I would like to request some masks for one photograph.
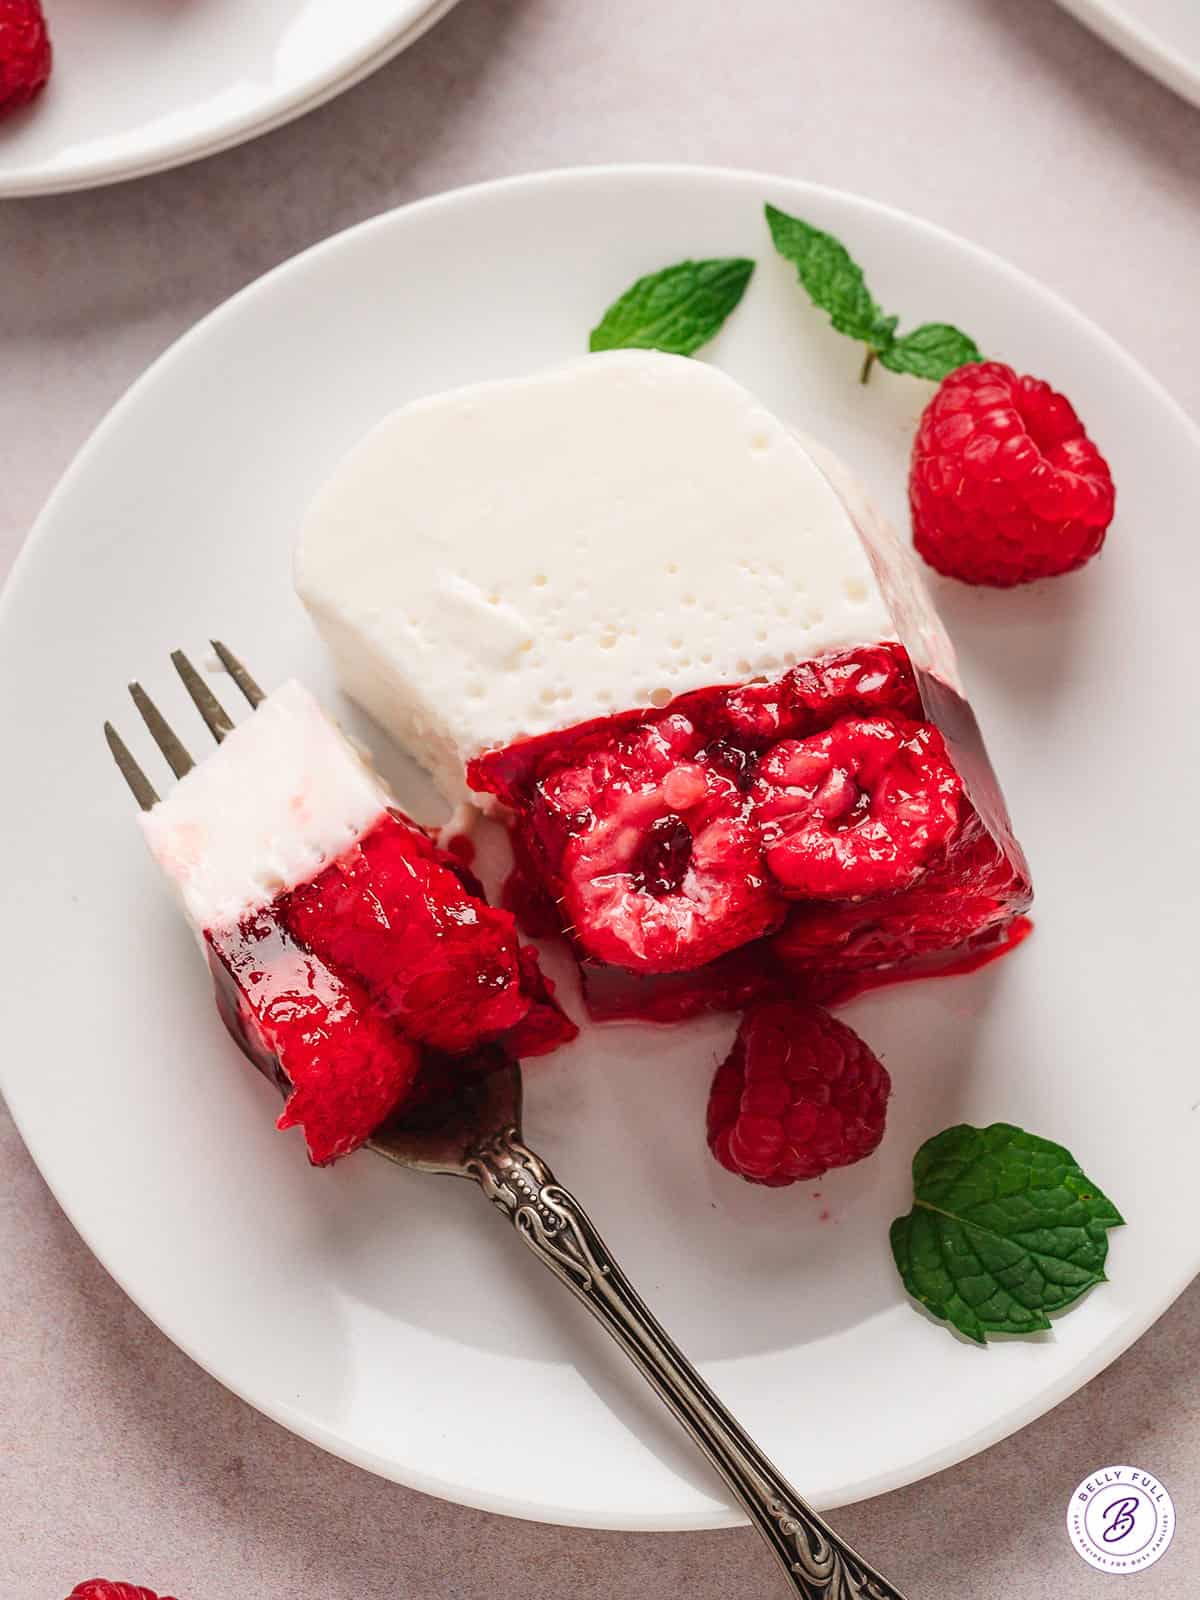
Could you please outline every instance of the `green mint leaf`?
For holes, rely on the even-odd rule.
[[[592,352],[622,348],[654,349],[688,357],[713,338],[742,298],[756,264],[745,258],[723,258],[700,261],[686,260],[637,280],[606,312],[591,333],[589,347]]]
[[[1049,1313],[1065,1309],[1104,1277],[1108,1229],[1122,1224],[1123,1218],[1063,1147],[1001,1122],[982,1129],[963,1124],[948,1129],[923,1144],[913,1160],[914,1209],[892,1223],[890,1238],[895,1262],[908,1292],[930,1311],[981,1345],[991,1333],[1023,1334],[1050,1328]]]
[[[834,328],[881,351],[891,347],[898,318],[885,316],[867,288],[862,270],[836,238],[767,204],[764,211],[776,250],[796,267],[802,285],[816,306],[828,313]]]
[[[905,373],[934,381],[939,381],[963,364],[982,361],[983,357],[972,339],[954,326],[941,323],[926,323],[906,334],[878,353],[880,363],[893,371]]]

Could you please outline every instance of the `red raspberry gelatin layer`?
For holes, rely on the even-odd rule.
[[[887,981],[980,961],[1013,945],[1032,894],[1027,870],[973,716],[963,698],[931,675],[915,673],[903,646],[882,643],[802,663],[775,680],[689,692],[660,711],[628,712],[488,753],[469,767],[471,786],[498,797],[511,811],[518,874],[505,903],[531,912],[540,933],[551,917],[576,948],[592,1014],[673,1020],[701,1009],[737,1009],[755,995],[778,991],[829,1001]]]
[[[222,1016],[262,1068],[289,1096],[278,1126],[302,1125],[313,1162],[326,1163],[355,1149],[404,1104],[423,1065],[432,1057],[469,1064],[473,1054],[493,1043],[517,1057],[542,1054],[575,1036],[577,1030],[555,1002],[532,949],[521,946],[512,914],[488,906],[477,882],[462,865],[398,812],[392,811],[315,876],[230,927],[205,930]]]
[[[522,1021],[531,1002],[520,983],[518,938],[510,914],[487,906],[473,877],[468,890],[459,861],[438,849],[425,833],[395,814],[384,819],[312,880],[279,898],[279,916],[298,941],[366,986],[381,1009],[413,1041],[450,1053],[462,1053]]]

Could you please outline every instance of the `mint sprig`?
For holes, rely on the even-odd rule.
[[[685,260],[639,279],[609,307],[590,335],[589,347],[592,352],[623,348],[654,349],[688,357],[714,337],[742,298],[754,269],[755,261],[743,258],[720,258],[700,261]]]
[[[937,381],[964,364],[982,361],[982,355],[972,340],[953,325],[941,323],[928,323],[919,326],[877,353],[880,363],[891,370]]]
[[[764,211],[776,250],[796,267],[800,282],[816,306],[827,312],[835,329],[867,345],[860,379],[865,383],[876,358],[890,370],[938,381],[962,364],[984,359],[974,341],[951,324],[926,323],[897,339],[898,316],[886,315],[868,290],[863,270],[837,238],[768,204]]]
[[[1108,1229],[1123,1224],[1121,1215],[1065,1148],[1008,1124],[998,1123],[982,1129],[963,1124],[948,1129],[922,1144],[913,1161],[914,1208],[892,1223],[889,1242],[907,1291],[930,1311],[976,1343],[985,1344],[990,1333],[1026,1334],[1050,1328],[1049,1314],[1067,1308],[1094,1285],[1105,1280]]]
[[[816,306],[828,313],[834,328],[879,350],[891,345],[898,318],[885,316],[867,288],[862,268],[855,262],[842,244],[833,236],[768,204],[764,209],[776,250],[796,266],[801,282]]]

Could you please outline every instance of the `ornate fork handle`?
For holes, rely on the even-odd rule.
[[[647,1308],[613,1258],[582,1207],[539,1157],[520,1142],[516,1128],[508,1128],[473,1149],[465,1165],[487,1195],[508,1217],[525,1243],[582,1301],[620,1345],[722,1475],[787,1574],[793,1592],[807,1600],[904,1600],[903,1596],[852,1549],[802,1500],[733,1418]]]

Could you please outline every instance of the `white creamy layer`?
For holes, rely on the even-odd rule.
[[[800,439],[731,378],[701,362],[649,352],[600,353],[530,378],[483,384],[413,402],[382,422],[339,466],[305,519],[296,558],[296,586],[333,656],[343,687],[430,769],[450,798],[465,799],[464,764],[486,749],[624,709],[661,704],[682,691],[773,674],[832,649],[899,638],[892,611],[856,521]],[[929,619],[936,621],[907,555],[890,535]]]
[[[385,787],[302,685],[290,680],[270,695],[150,811],[141,815],[142,830],[160,866],[179,892],[189,918],[198,931],[231,924],[285,890],[311,878],[371,827],[392,801]]]

